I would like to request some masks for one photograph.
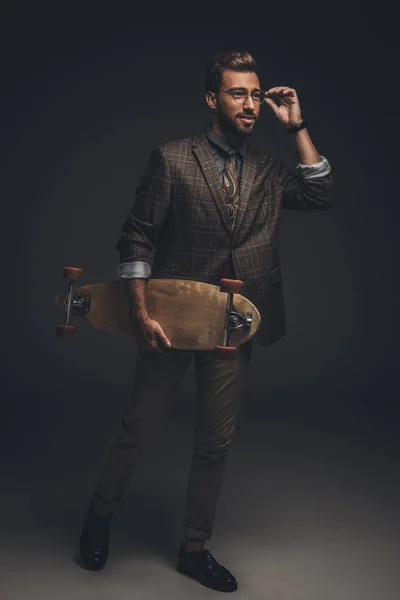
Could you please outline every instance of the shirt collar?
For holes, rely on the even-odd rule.
[[[231,152],[237,152],[243,157],[245,156],[247,149],[247,142],[245,138],[241,145],[236,149],[232,148],[224,138],[212,130],[211,124],[210,123],[205,126],[205,133],[208,139],[216,145],[226,153]]]

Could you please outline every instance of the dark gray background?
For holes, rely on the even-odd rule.
[[[55,339],[55,327],[63,318],[53,306],[53,295],[66,288],[61,276],[64,264],[84,268],[84,284],[117,279],[118,256],[115,246],[125,214],[133,202],[135,187],[154,145],[198,132],[210,117],[204,98],[203,83],[206,62],[215,54],[231,49],[248,50],[256,57],[261,86],[288,85],[296,88],[316,148],[331,162],[335,184],[335,205],[329,212],[282,212],[281,256],[288,334],[269,349],[254,344],[251,382],[233,445],[229,472],[218,515],[215,544],[261,553],[280,563],[271,550],[275,542],[282,549],[296,530],[297,564],[316,534],[313,560],[334,548],[339,574],[332,579],[339,598],[351,597],[349,580],[339,575],[347,563],[339,539],[353,559],[361,555],[350,544],[361,538],[365,561],[352,574],[362,597],[373,596],[372,565],[381,576],[377,589],[391,578],[392,536],[399,527],[394,499],[399,495],[398,465],[397,292],[398,263],[397,114],[395,47],[390,15],[344,13],[327,6],[293,11],[284,7],[260,14],[249,5],[241,23],[222,24],[215,18],[193,23],[137,23],[133,16],[112,11],[105,15],[6,11],[2,23],[1,189],[3,260],[2,461],[4,554],[13,565],[24,546],[29,564],[43,567],[54,559],[54,542],[59,549],[60,580],[74,581],[80,590],[72,555],[95,477],[98,459],[109,434],[128,405],[136,353],[133,343],[84,326],[72,342]],[[182,385],[164,432],[141,464],[116,521],[115,539],[126,545],[128,556],[136,542],[142,551],[152,540],[155,549],[170,556],[179,540],[186,476],[191,452],[194,379],[190,369]],[[293,142],[266,105],[251,143],[280,155],[294,169],[297,159]],[[263,599],[272,580],[281,597],[294,597],[272,568],[267,578],[268,561],[250,575],[251,560],[240,579],[254,582],[253,592]],[[314,598],[305,568],[299,597]],[[316,598],[329,582],[329,572],[320,567]],[[49,580],[38,575],[30,580],[44,595]],[[6,590],[20,598],[21,587],[5,577]],[[377,567],[373,552],[384,546],[387,558]],[[244,552],[226,566],[239,570]],[[343,538],[327,535],[344,525]],[[286,555],[281,564],[284,573],[289,563]]]

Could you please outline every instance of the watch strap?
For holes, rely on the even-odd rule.
[[[295,133],[307,127],[308,126],[308,122],[306,120],[302,119],[303,120],[299,123],[295,125],[291,126],[287,128],[288,133]]]

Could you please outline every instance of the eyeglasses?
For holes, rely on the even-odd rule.
[[[236,103],[240,104],[244,104],[247,100],[250,95],[254,103],[254,104],[258,105],[264,102],[266,95],[266,93],[260,90],[254,91],[249,95],[246,90],[237,90],[229,91],[221,89],[219,90],[230,95]]]

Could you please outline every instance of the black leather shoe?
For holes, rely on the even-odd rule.
[[[185,552],[181,544],[178,553],[178,559],[177,570],[194,578],[207,587],[218,591],[227,592],[232,592],[238,590],[238,585],[234,576],[224,567],[218,563],[207,549],[203,549],[199,551],[189,552]]]
[[[108,557],[109,549],[110,528],[111,520],[111,515],[107,517],[102,517],[94,513],[91,502],[87,515],[80,537],[79,544],[80,555],[83,563],[87,569],[95,571],[100,570],[105,566]]]

